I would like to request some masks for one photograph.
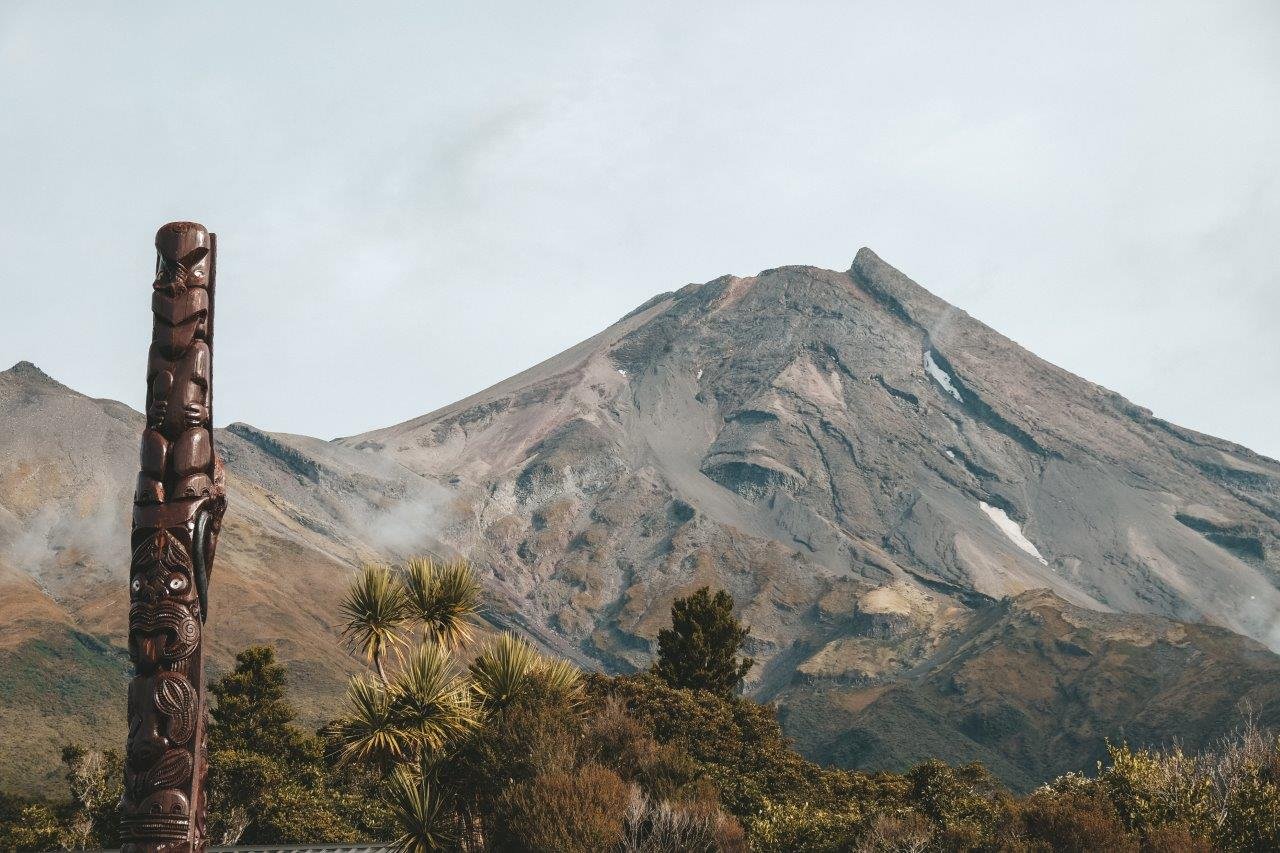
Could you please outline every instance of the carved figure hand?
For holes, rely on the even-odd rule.
[[[184,408],[184,414],[185,426],[188,428],[193,428],[201,426],[209,419],[209,413],[207,407],[201,404],[195,403],[189,403]]]

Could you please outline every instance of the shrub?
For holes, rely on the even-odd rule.
[[[504,792],[497,804],[497,819],[490,838],[495,849],[505,851],[557,851],[561,853],[597,853],[613,849],[622,842],[625,815],[631,800],[630,788],[614,772],[598,765],[589,764],[576,771],[554,771],[514,785]]]
[[[1150,831],[1143,847],[1144,853],[1213,853],[1219,849],[1205,838],[1195,835],[1186,826],[1175,824],[1155,828]],[[1263,848],[1243,848],[1258,851],[1275,849],[1270,847]]]
[[[269,756],[243,750],[218,750],[211,753],[209,766],[210,814],[209,833],[219,844],[277,844],[291,842],[351,842],[359,840],[362,835],[350,821],[350,800],[323,782],[295,774],[292,767]]]
[[[984,838],[989,837],[1005,817],[1008,794],[982,765],[974,763],[956,769],[933,759],[911,770],[907,775],[907,800],[912,807],[948,834],[950,849],[967,849],[979,846]]]
[[[1128,835],[1112,802],[1098,786],[1086,786],[1084,790],[1057,792],[1044,788],[1029,796],[1017,810],[1023,837],[1028,842],[1039,842],[1056,853],[1092,853],[1101,849],[1118,853],[1137,853],[1140,845]]]
[[[1181,825],[1191,832],[1208,834],[1212,829],[1212,806],[1213,784],[1201,763],[1178,748],[1164,752],[1145,750],[1134,751],[1126,744],[1115,746],[1107,746],[1110,765],[1099,774],[1099,781],[1105,787],[1121,818],[1129,829],[1145,837],[1158,828],[1171,825]]]
[[[583,753],[595,762],[613,769],[626,781],[637,783],[646,797],[661,800],[671,799],[697,779],[701,771],[696,762],[684,752],[674,746],[658,743],[649,730],[629,714],[616,698],[610,698],[589,721],[584,733]]]
[[[482,820],[493,811],[497,800],[508,786],[530,781],[543,774],[571,772],[579,765],[579,741],[583,723],[580,709],[559,690],[553,689],[535,679],[513,697],[500,714],[490,715],[441,767],[439,777],[454,786],[460,806],[465,812]]]
[[[601,705],[612,698],[652,734],[656,742],[674,749],[691,759],[698,772],[720,790],[722,804],[739,819],[759,813],[767,803],[810,802],[816,807],[840,809],[847,799],[873,797],[879,785],[863,774],[821,768],[797,754],[783,734],[772,708],[739,697],[673,688],[649,674],[614,678],[593,675],[587,679],[588,690]]]
[[[67,770],[65,776],[71,796],[71,807],[65,822],[64,843],[72,849],[101,848],[117,847],[119,842],[117,807],[123,791],[123,762],[120,755],[113,750],[94,750],[76,746],[68,746],[63,749],[62,760]]]
[[[685,803],[652,800],[633,784],[624,824],[620,853],[744,853],[747,849],[745,833],[736,819],[725,814],[714,799],[704,796]]]
[[[62,845],[63,833],[56,814],[50,806],[44,803],[33,803],[22,805],[13,803],[12,814],[0,815],[0,850],[13,851],[42,851],[60,849]]]
[[[1280,849],[1280,739],[1261,730],[1247,713],[1242,727],[1199,754],[1187,754],[1179,748],[1133,750],[1127,745],[1108,745],[1109,765],[1100,765],[1096,782],[1071,774],[1038,791],[1024,806],[1025,814],[1047,796],[1105,796],[1120,820],[1147,851],[1255,851]]]
[[[1217,805],[1215,819],[1219,826],[1218,837],[1223,848],[1244,851],[1280,849],[1280,738],[1259,728],[1251,713],[1247,712],[1242,726],[1230,736],[1221,740],[1205,759],[1209,775],[1213,779]]]
[[[749,817],[747,823],[754,850],[764,853],[831,853],[850,850],[864,827],[865,817],[854,805],[841,811],[823,808],[806,803],[782,802],[767,802],[758,813]]]
[[[908,810],[902,812],[880,814],[872,821],[865,835],[856,848],[857,853],[921,853],[929,849],[934,840],[934,827],[928,819],[914,811]],[[952,850],[966,849],[948,844],[941,849]]]
[[[1273,763],[1271,767],[1252,765],[1243,768],[1231,787],[1225,802],[1223,821],[1219,834],[1223,848],[1244,851],[1280,850],[1280,790]]]

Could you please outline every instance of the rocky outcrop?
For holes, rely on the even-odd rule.
[[[877,681],[839,683],[829,678],[798,682],[782,699],[781,714],[802,750],[843,766],[903,769],[934,756],[956,764],[981,760],[1017,789],[1025,790],[1063,773],[1089,768],[1105,755],[1105,738],[1137,744],[1178,742],[1191,750],[1207,745],[1246,713],[1259,713],[1263,725],[1280,727],[1280,658],[1264,647],[1221,628],[1144,616],[1105,614],[1069,605],[1050,592],[1032,591],[978,609],[960,621],[911,670]]]

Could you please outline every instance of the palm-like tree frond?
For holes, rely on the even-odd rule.
[[[341,745],[339,763],[344,765],[354,761],[386,768],[397,762],[406,760],[412,750],[414,737],[399,725],[393,712],[391,698],[383,684],[370,678],[356,676],[350,681],[346,696],[346,714],[337,721],[334,727]]]
[[[418,752],[438,753],[453,739],[469,731],[474,721],[469,697],[457,666],[448,650],[436,641],[421,643],[408,658],[390,686],[392,708],[398,727],[410,734],[415,741]]]
[[[418,558],[409,561],[401,576],[407,607],[412,616],[423,621],[428,635],[451,648],[456,648],[467,642],[472,634],[481,599],[481,588],[469,563],[462,561],[440,563],[428,558]]]
[[[568,661],[560,658],[544,658],[544,665],[541,670],[540,675],[544,683],[550,691],[570,699],[576,699],[582,691],[582,673],[578,668]]]
[[[385,683],[387,679],[382,663],[382,656],[386,650],[404,642],[399,633],[407,618],[404,593],[390,568],[379,565],[367,565],[357,575],[340,604],[340,612],[346,620],[343,635],[351,646],[373,662]]]
[[[473,689],[482,704],[489,709],[497,709],[505,707],[520,694],[539,662],[539,655],[528,643],[513,633],[508,631],[498,636],[470,665]]]
[[[405,768],[398,768],[392,776],[388,785],[390,803],[396,824],[401,833],[392,846],[394,853],[430,853],[454,848],[458,834],[457,818],[447,807],[442,798],[433,791],[424,777]]]
[[[470,669],[473,689],[481,705],[488,711],[501,711],[536,681],[548,689],[570,698],[581,689],[581,676],[576,667],[563,660],[547,658],[537,652],[528,642],[511,632],[504,632],[489,645],[472,663]]]

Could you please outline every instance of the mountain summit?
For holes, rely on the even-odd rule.
[[[1280,465],[1241,447],[1175,427],[1117,395],[1045,362],[922,288],[863,248],[847,273],[789,266],[746,278],[726,277],[656,297],[598,336],[488,390],[425,417],[338,443],[392,459],[426,477],[454,484],[470,506],[468,549],[490,564],[521,607],[606,658],[640,665],[673,596],[703,582],[727,587],[744,607],[764,659],[792,659],[797,642],[821,645],[826,635],[803,616],[827,596],[894,595],[912,614],[924,599],[967,607],[1042,587],[1083,608],[1208,621],[1276,646]]]
[[[487,579],[495,625],[516,625],[543,645],[585,664],[619,671],[647,666],[673,599],[704,585],[730,590],[753,634],[748,691],[778,703],[790,734],[814,757],[852,766],[899,767],[926,756],[985,761],[1016,786],[1089,765],[1106,736],[1156,740],[1176,735],[1192,746],[1230,726],[1232,702],[1247,697],[1267,720],[1280,721],[1280,464],[1227,442],[1175,427],[1119,396],[1045,362],[931,294],[863,248],[847,272],[788,266],[747,278],[729,276],[659,295],[593,338],[461,402],[390,428],[327,443],[238,424],[220,433],[231,493],[213,612],[216,662],[251,640],[274,641],[306,687],[316,720],[329,710],[349,664],[336,652],[336,599],[350,565],[425,549],[468,555]],[[0,642],[0,686],[88,690],[84,704],[109,709],[82,726],[113,726],[119,684],[100,675],[120,663],[126,537],[114,527],[126,511],[140,417],[117,402],[90,400],[21,365],[0,375],[0,619],[24,628]],[[92,679],[39,685],[76,676],[41,663],[78,654]],[[103,535],[85,540],[83,518],[96,519]]]

